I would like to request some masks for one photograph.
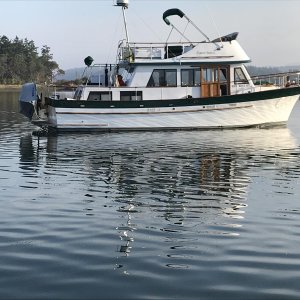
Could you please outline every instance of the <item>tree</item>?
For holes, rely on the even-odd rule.
[[[33,42],[26,39],[20,39],[16,36],[13,40],[9,40],[7,36],[0,36],[0,83],[9,84],[19,84],[30,81],[41,82],[51,82],[54,74],[59,73],[63,73],[58,64],[53,60],[53,56],[48,45],[43,45],[41,49],[41,53],[39,56],[38,49]]]

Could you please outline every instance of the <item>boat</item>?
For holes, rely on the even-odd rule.
[[[274,85],[265,89],[258,88],[245,67],[251,60],[237,41],[238,33],[236,32],[211,40],[187,15],[177,8],[169,9],[163,13],[163,19],[167,26],[171,26],[171,31],[177,31],[181,37],[181,41],[160,43],[139,43],[129,41],[125,12],[128,8],[128,0],[117,0],[115,5],[122,8],[126,37],[118,44],[116,64],[93,64],[93,59],[89,56],[84,60],[86,65],[85,75],[86,83],[77,87],[72,98],[56,98],[50,97],[45,99],[46,119],[33,120],[31,114],[29,117],[35,125],[43,124],[56,131],[111,131],[134,130],[210,129],[261,126],[270,126],[287,122],[300,94],[299,82],[288,86],[287,78],[282,80],[282,86]],[[193,42],[169,20],[178,17],[184,20],[199,32],[199,42]],[[35,103],[20,97],[20,102]]]

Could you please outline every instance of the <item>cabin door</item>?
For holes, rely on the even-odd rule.
[[[219,78],[220,86],[220,90],[221,96],[230,95],[230,68],[225,66],[224,67],[220,67]]]
[[[220,96],[220,68],[218,67],[210,67],[206,68],[201,68],[201,79],[200,77],[201,85],[201,97],[213,97]]]

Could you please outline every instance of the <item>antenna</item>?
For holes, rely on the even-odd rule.
[[[116,6],[120,6],[123,7],[128,8],[129,2],[129,0],[116,0]]]

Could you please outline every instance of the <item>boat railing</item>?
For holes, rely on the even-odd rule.
[[[129,43],[129,45],[122,42],[119,45],[118,57],[120,61],[132,61],[141,59],[144,60],[155,60],[172,58],[183,54],[189,51],[194,48],[197,44],[204,43],[208,42],[177,42],[171,43],[173,42],[163,43]]]
[[[84,78],[85,86],[87,86],[94,85],[107,87],[108,86],[112,86],[115,79],[116,74],[118,74],[119,66],[116,64],[92,64],[94,65],[90,66],[85,70],[83,78]]]
[[[291,71],[289,72],[285,72],[269,74],[263,75],[251,76],[251,79],[257,88],[256,90],[260,90],[268,88],[278,88],[287,87],[295,85],[300,85],[300,71]]]

